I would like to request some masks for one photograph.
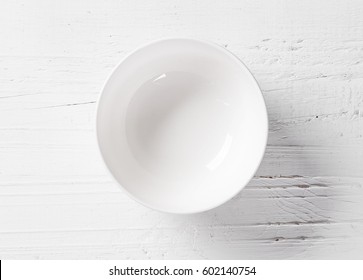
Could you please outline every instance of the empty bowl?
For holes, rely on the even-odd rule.
[[[98,103],[96,126],[98,143],[104,162],[115,179],[126,192],[137,201],[151,208],[170,213],[193,213],[205,211],[220,205],[233,197],[246,185],[253,176],[262,160],[267,140],[268,122],[265,104],[260,90],[256,81],[242,62],[227,50],[212,43],[197,40],[176,38],[156,41],[139,48],[126,57],[113,72],[104,87]]]

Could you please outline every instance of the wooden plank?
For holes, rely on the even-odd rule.
[[[296,178],[268,178],[254,179],[247,188],[231,201],[217,209],[196,215],[170,215],[148,210],[129,199],[125,194],[114,188],[114,184],[105,182],[86,184],[90,189],[84,188],[77,193],[70,186],[82,183],[63,182],[64,187],[58,188],[48,187],[45,183],[41,188],[29,183],[18,183],[17,188],[7,187],[0,197],[0,219],[3,223],[0,227],[0,251],[3,258],[56,258],[74,254],[79,257],[94,258],[98,253],[107,258],[129,257],[135,258],[303,258],[307,256],[314,258],[335,258],[344,250],[344,258],[362,258],[363,214],[361,203],[363,196],[362,180],[355,178]],[[30,190],[37,189],[37,194]],[[86,252],[93,252],[88,257]]]

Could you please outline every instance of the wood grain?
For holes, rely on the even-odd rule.
[[[193,1],[161,0],[147,1],[85,0],[56,2],[37,0],[15,2],[4,0],[0,12],[0,178],[0,259],[79,259],[127,259],[197,259],[201,258],[308,259],[332,259],[363,258],[363,17],[363,3],[359,1],[236,1]],[[197,215],[178,216],[162,214],[143,207],[126,196],[108,176],[97,150],[94,134],[96,100],[108,75],[124,56],[139,45],[152,40],[171,36],[190,37],[213,41],[225,47],[242,59],[258,80],[267,104],[270,128],[268,145],[264,160],[254,179],[237,197],[217,209]]]

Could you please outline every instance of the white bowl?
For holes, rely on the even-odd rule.
[[[268,121],[265,104],[259,87],[252,75],[240,60],[222,47],[203,41],[176,38],[156,41],[142,47],[127,56],[114,71],[108,80],[99,99],[97,115],[97,135],[99,147],[105,163],[115,179],[129,195],[139,202],[151,208],[170,213],[193,213],[205,211],[220,205],[233,197],[248,183],[256,171],[262,159],[267,141]]]

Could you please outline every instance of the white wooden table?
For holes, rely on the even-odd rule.
[[[168,259],[237,258],[260,259],[363,258],[363,1],[259,1],[127,0],[13,1],[1,0],[0,14],[0,259]],[[94,134],[96,100],[109,73],[128,52],[148,41],[169,36],[190,37],[210,40],[222,45],[242,59],[258,80],[266,100],[270,121],[269,141],[265,157],[256,176],[238,196],[219,208],[202,214],[182,216],[163,214],[146,208],[131,200],[108,176],[97,150]]]

